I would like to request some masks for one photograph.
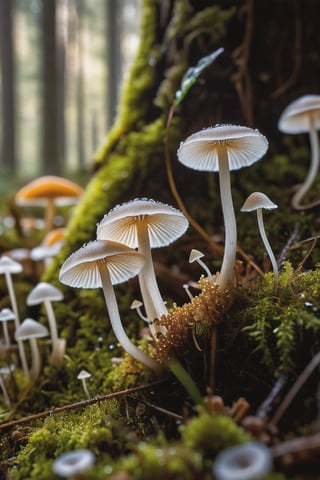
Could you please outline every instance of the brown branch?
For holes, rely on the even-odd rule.
[[[167,379],[162,379],[152,383],[112,393],[102,395],[98,395],[92,398],[74,403],[65,405],[61,407],[54,408],[32,415],[15,420],[0,424],[0,430],[6,429],[33,421],[39,419],[54,415],[54,414],[63,412],[85,407],[99,402],[122,397],[150,388],[152,388],[164,382]]]

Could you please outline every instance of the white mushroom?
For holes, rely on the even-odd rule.
[[[60,301],[64,298],[62,292],[56,287],[46,282],[40,282],[30,293],[27,298],[27,305],[29,306],[44,303],[47,315],[49,326],[52,343],[52,353],[50,358],[50,362],[53,366],[60,367],[63,363],[66,340],[58,337],[56,318],[54,312],[52,305],[52,301]]]
[[[3,331],[5,343],[8,347],[12,343],[10,342],[10,338],[8,330],[7,322],[11,320],[15,320],[15,315],[11,309],[7,308],[3,308],[0,312],[0,322],[2,323],[3,327]]]
[[[141,309],[141,308],[143,305],[144,304],[140,301],[136,299],[131,303],[130,309],[131,308],[132,310],[136,310],[139,316],[143,321],[148,322],[149,322],[148,318],[144,315]]]
[[[72,479],[76,479],[78,474],[80,474],[94,465],[95,461],[95,456],[90,450],[84,449],[80,449],[65,453],[58,457],[53,463],[52,469],[55,474],[65,478]]]
[[[15,330],[19,327],[20,323],[19,314],[13,283],[12,278],[12,274],[16,274],[21,273],[23,269],[21,264],[4,255],[0,259],[0,274],[4,274],[11,302],[11,306],[15,316]],[[28,367],[26,359],[26,356],[23,344],[21,341],[17,340],[18,346],[19,354],[24,375],[28,378]]]
[[[205,256],[204,255],[204,254],[198,250],[194,249],[192,249],[190,253],[189,259],[189,263],[197,262],[204,270],[210,280],[213,280],[213,277],[211,272],[207,265],[200,259]]]
[[[191,135],[181,144],[177,152],[179,161],[186,166],[195,170],[212,171],[219,171],[221,201],[225,228],[225,251],[220,273],[218,277],[217,282],[223,290],[233,281],[237,242],[237,230],[231,191],[230,170],[236,170],[254,163],[264,155],[268,147],[268,141],[260,132],[247,127],[230,125],[218,125],[218,126],[202,130]]]
[[[85,370],[81,370],[77,376],[77,379],[81,380],[82,386],[85,394],[87,398],[90,398],[90,395],[87,387],[86,382],[89,377],[90,379],[92,375],[87,371]]]
[[[311,162],[308,174],[303,183],[293,197],[291,203],[294,208],[300,210],[306,207],[300,204],[302,198],[310,188],[317,174],[319,167],[319,141],[317,131],[320,127],[320,95],[304,95],[290,103],[283,111],[279,119],[278,126],[279,130],[285,133],[294,134],[309,133],[311,152]]]
[[[231,447],[219,453],[215,460],[213,467],[214,476],[216,480],[258,480],[264,478],[272,469],[272,455],[270,449],[262,443],[256,442],[249,442],[242,445]]]
[[[144,256],[129,247],[117,242],[98,240],[89,243],[72,254],[64,263],[61,268],[59,278],[62,283],[70,286],[80,288],[101,288],[102,286],[112,328],[117,339],[124,349],[137,360],[158,373],[161,371],[160,365],[131,342],[124,330],[121,320],[113,287],[114,284],[121,283],[136,275],[141,269],[144,263]]]
[[[31,367],[29,375],[31,381],[35,381],[39,375],[41,368],[41,362],[39,350],[37,343],[37,339],[45,337],[49,335],[47,328],[38,322],[31,318],[26,318],[21,324],[15,333],[15,337],[17,341],[29,340],[30,344],[32,360],[31,358]]]
[[[156,279],[152,260],[151,249],[165,246],[171,243],[182,235],[188,229],[188,221],[184,216],[182,212],[168,205],[148,199],[137,199],[118,206],[105,215],[97,227],[97,238],[100,239],[117,241],[125,244],[132,248],[137,248],[140,253],[144,255],[145,259],[145,263],[139,274],[140,287],[144,305],[148,319],[152,323],[156,318],[160,320],[162,315],[167,315],[168,312],[160,293]]]
[[[277,262],[266,234],[264,226],[262,209],[274,209],[278,206],[272,202],[267,195],[260,192],[253,192],[246,200],[241,208],[241,211],[244,212],[256,211],[259,231],[272,265],[274,274],[274,288],[276,292],[278,285],[278,267]]]

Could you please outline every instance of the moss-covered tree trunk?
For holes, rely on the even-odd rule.
[[[258,0],[213,2],[209,0],[143,0],[140,47],[129,77],[123,89],[116,121],[95,158],[95,172],[69,226],[67,240],[62,252],[45,275],[46,280],[56,282],[61,264],[65,258],[84,243],[94,239],[96,235],[96,224],[116,204],[138,197],[146,197],[176,205],[176,201],[169,186],[165,165],[165,131],[168,114],[184,73],[202,57],[223,46],[224,52],[199,78],[175,113],[170,131],[170,147],[174,178],[187,209],[195,220],[211,235],[217,235],[223,249],[223,233],[217,176],[193,172],[178,164],[176,157],[177,146],[190,132],[219,123],[236,123],[257,128],[269,138],[270,150],[265,159],[255,167],[243,170],[232,178],[237,211],[247,195],[257,189],[269,194],[279,206],[288,211],[291,186],[301,180],[308,163],[307,138],[297,137],[288,145],[287,138],[277,131],[277,120],[283,108],[292,100],[303,94],[316,93],[319,88],[320,64],[319,60],[320,38],[318,34],[319,2],[310,1],[273,0],[267,2]],[[83,316],[88,310],[88,305],[78,292],[70,289],[66,293],[66,306],[61,313],[60,322],[65,322],[69,307]],[[242,218],[239,227],[239,243],[252,254],[256,253],[256,240],[247,238],[247,223]],[[279,251],[292,227],[276,216],[274,221]],[[300,155],[305,164],[292,167],[284,155],[295,146],[307,149]],[[171,251],[169,257],[171,262],[187,262],[187,250],[181,240],[181,247]],[[177,281],[170,282],[167,275],[165,287],[169,295],[174,293]],[[191,228],[188,237],[199,244],[199,235]],[[220,259],[215,250],[211,257],[219,266]],[[89,310],[97,311],[98,306],[91,302]],[[167,268],[165,257],[159,259]],[[203,248],[212,251],[204,242]],[[270,162],[276,151],[278,155]],[[189,240],[188,249],[193,248]]]

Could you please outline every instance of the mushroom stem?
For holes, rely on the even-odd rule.
[[[58,339],[58,335],[57,328],[56,320],[52,305],[50,300],[46,299],[45,298],[44,303],[46,309],[47,315],[50,331],[53,347],[54,348],[56,344]]]
[[[10,272],[5,272],[5,277],[8,290],[12,308],[15,316],[14,320],[16,330],[20,324],[19,315],[16,298],[11,275]],[[29,373],[24,346],[22,341],[18,340],[17,342],[18,346],[19,354],[24,375],[28,380],[29,376]]]
[[[225,249],[220,273],[217,280],[218,285],[224,290],[233,279],[234,267],[236,255],[237,237],[237,232],[235,216],[231,192],[231,185],[228,154],[226,149],[221,148],[218,152],[220,189],[220,192],[225,231]]]
[[[11,403],[10,400],[2,375],[0,375],[0,388],[1,388],[4,400],[4,401],[8,407]]]
[[[271,262],[274,274],[274,289],[276,293],[278,286],[278,267],[277,262],[269,242],[266,234],[264,226],[262,209],[258,207],[257,212],[257,218],[259,230],[261,237],[269,257]]]
[[[112,329],[117,339],[123,348],[134,358],[159,374],[162,370],[161,366],[154,360],[143,352],[135,345],[129,339],[122,325],[122,324],[114,291],[108,270],[101,265],[99,268],[104,295]]]
[[[33,382],[34,381],[36,380],[40,373],[41,367],[41,362],[39,350],[36,338],[30,338],[29,340],[30,344],[32,360],[31,361],[30,378]]]
[[[151,323],[155,318],[160,319],[162,315],[169,315],[160,293],[155,275],[152,259],[149,237],[147,224],[142,221],[138,228],[138,238],[139,252],[143,254],[145,259],[145,263],[139,274],[139,280],[142,297],[147,316]]]
[[[45,211],[45,233],[48,233],[53,227],[55,213],[56,209],[55,204],[55,199],[50,197],[49,197],[47,201],[47,203]]]
[[[307,176],[305,180],[293,197],[291,202],[293,207],[298,210],[306,208],[300,204],[302,198],[308,190],[313,182],[317,174],[319,167],[319,140],[313,116],[310,116],[310,129],[309,133],[311,152],[311,163],[309,171]]]
[[[86,379],[84,378],[82,379],[81,380],[83,389],[85,394],[87,398],[90,398],[90,396],[86,383]]]

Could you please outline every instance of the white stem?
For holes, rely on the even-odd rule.
[[[211,272],[207,265],[199,258],[200,259],[196,259],[196,261],[203,269],[207,274],[208,278],[211,280],[213,280],[213,277]]]
[[[216,282],[220,285],[221,289],[226,289],[231,282],[233,282],[237,242],[237,232],[235,216],[231,191],[230,171],[229,169],[228,154],[225,149],[221,149],[218,154],[219,166],[220,192],[223,215],[224,219],[225,235],[225,244],[224,255],[220,273]]]
[[[13,286],[12,278],[10,273],[6,271],[5,276],[8,290],[11,303],[11,306],[15,316],[15,328],[17,329],[20,324],[19,315],[15,293]],[[20,358],[22,367],[24,374],[27,379],[29,378],[29,372],[23,342],[21,341],[17,341],[19,353]]]
[[[260,207],[258,210],[257,208],[257,216],[259,231],[265,247],[271,262],[273,268],[274,276],[274,289],[276,292],[278,285],[278,267],[277,262],[265,232],[262,210]]]
[[[32,360],[31,359],[31,364],[30,377],[32,381],[36,380],[40,373],[41,367],[41,362],[39,350],[37,343],[37,341],[34,337],[29,339],[30,344]]]
[[[46,309],[47,315],[50,331],[53,347],[55,345],[58,339],[57,327],[56,320],[51,301],[45,298],[44,303]]]
[[[81,379],[84,392],[87,398],[90,398],[90,393],[89,395],[88,389],[86,383],[86,379]]]
[[[311,152],[311,162],[308,174],[304,182],[295,194],[292,199],[292,206],[297,209],[303,208],[300,202],[302,198],[308,190],[313,182],[317,174],[319,167],[319,140],[314,119],[311,115],[310,120],[310,129],[309,133]]]
[[[4,399],[5,402],[7,406],[10,406],[11,402],[10,401],[9,395],[8,395],[4,380],[3,379],[1,374],[0,376],[0,387],[2,391]]]
[[[5,343],[8,346],[10,346],[10,339],[8,329],[7,321],[3,321],[3,331]]]
[[[191,292],[189,288],[189,285],[188,284],[184,284],[183,287],[185,289],[186,293],[191,301],[192,300],[193,300],[194,297]]]
[[[111,325],[114,333],[118,341],[124,349],[126,351],[134,358],[159,374],[162,370],[160,365],[154,360],[143,352],[135,345],[129,339],[123,327],[120,316],[114,291],[107,268],[99,267],[104,295],[108,312]]]
[[[142,221],[138,226],[138,238],[139,252],[143,254],[145,259],[145,263],[139,274],[140,287],[144,305],[148,319],[151,323],[155,318],[160,319],[162,315],[169,315],[160,293],[155,275],[151,253],[151,251],[147,225]]]

